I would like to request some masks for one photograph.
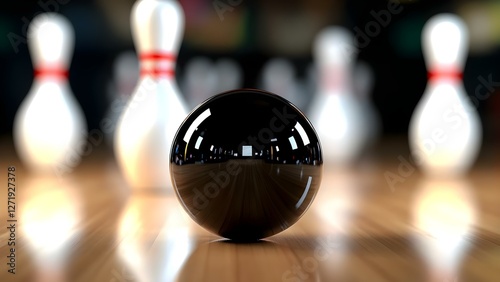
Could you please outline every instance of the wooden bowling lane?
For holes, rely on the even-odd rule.
[[[62,179],[34,176],[25,172],[13,153],[10,143],[2,141],[0,145],[2,153],[6,152],[0,163],[3,170],[10,164],[16,165],[18,183],[16,245],[16,275],[9,274],[5,263],[10,247],[6,244],[10,234],[5,225],[7,218],[4,204],[0,205],[0,221],[3,227],[0,232],[0,254],[3,259],[0,269],[0,281],[269,281],[497,281],[500,276],[500,193],[498,189],[498,162],[481,161],[468,176],[457,180],[431,180],[423,177],[416,172],[405,177],[405,181],[391,187],[383,175],[387,172],[397,172],[400,162],[395,158],[383,159],[379,165],[373,163],[356,170],[327,169],[322,185],[312,206],[299,222],[287,230],[262,242],[250,244],[237,244],[225,241],[196,225],[183,210],[173,193],[130,191],[118,171],[110,153],[102,148],[96,150],[73,172]],[[0,195],[0,203],[6,203],[5,187]],[[6,173],[0,173],[0,183],[7,183]]]

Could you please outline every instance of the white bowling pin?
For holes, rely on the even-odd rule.
[[[363,117],[366,130],[366,146],[368,147],[374,145],[380,134],[381,128],[381,121],[378,113],[372,102],[371,95],[374,83],[374,72],[368,64],[364,62],[358,62],[355,67],[353,77],[355,78],[355,82],[353,82],[353,86],[357,95]]]
[[[157,189],[168,189],[171,185],[169,169],[169,154],[172,140],[179,126],[187,114],[187,110],[177,86],[174,73],[176,58],[183,35],[184,23],[184,16],[182,8],[177,1],[163,0],[139,0],[134,4],[131,17],[133,38],[140,59],[141,75],[138,85],[131,97],[123,114],[119,120],[115,138],[115,153],[120,167],[130,185],[134,188]]]
[[[422,34],[423,50],[429,75],[428,85],[412,116],[409,129],[409,144],[416,163],[420,165],[425,172],[438,175],[462,173],[471,167],[479,152],[482,136],[482,130],[480,120],[465,91],[461,77],[466,58],[468,42],[468,35],[466,26],[460,18],[451,14],[441,14],[430,19],[425,26]]]
[[[217,94],[216,90],[218,82],[218,75],[211,60],[206,57],[194,57],[186,64],[183,85],[184,92],[191,108],[195,107],[213,95]]]
[[[74,32],[70,22],[64,16],[54,13],[45,13],[35,17],[28,28],[28,45],[35,71],[33,84],[29,92],[16,113],[13,129],[13,136],[16,150],[20,158],[32,171],[45,172],[52,170],[56,173],[60,170],[64,171],[77,165],[81,158],[82,150],[85,150],[86,122],[82,111],[71,90],[68,80],[68,71],[74,47]]]
[[[356,55],[353,35],[346,29],[339,27],[328,27],[317,35],[314,45],[314,54],[319,80],[318,92],[310,106],[309,113],[312,122],[319,135],[323,149],[323,156],[326,163],[343,165],[353,162],[359,155],[364,146],[365,131],[360,106],[352,90],[351,83],[352,65]]]

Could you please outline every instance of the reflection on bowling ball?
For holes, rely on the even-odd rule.
[[[229,239],[240,241],[249,241],[256,240],[279,233],[294,224],[304,213],[312,202],[319,188],[322,174],[322,158],[320,142],[312,126],[303,113],[288,101],[277,95],[258,90],[242,89],[219,94],[207,100],[191,112],[180,127],[173,141],[170,162],[170,168],[173,185],[179,200],[192,219],[207,230]]]

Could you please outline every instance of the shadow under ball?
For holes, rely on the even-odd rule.
[[[207,100],[191,112],[180,127],[174,139],[171,151],[170,168],[173,185],[179,200],[192,219],[206,229],[225,238],[241,241],[256,240],[276,234],[290,227],[301,217],[311,204],[319,188],[322,174],[322,152],[318,137],[312,126],[303,113],[292,104],[280,96],[259,90],[242,89],[219,94]]]

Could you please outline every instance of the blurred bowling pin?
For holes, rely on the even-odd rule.
[[[366,130],[366,146],[373,145],[379,137],[381,129],[381,123],[380,118],[375,108],[371,99],[371,94],[374,83],[374,75],[373,71],[367,63],[363,62],[358,62],[355,67],[353,76],[355,79],[353,86],[357,95],[364,121]]]
[[[114,62],[113,68],[114,78],[114,85],[115,91],[111,95],[113,98],[128,97],[132,94],[137,84],[139,76],[139,62],[136,54],[132,51],[125,51],[118,55]]]
[[[366,129],[363,126],[363,118],[359,104],[352,91],[351,82],[352,67],[355,56],[354,38],[348,30],[340,27],[328,27],[317,35],[314,45],[314,54],[319,80],[318,92],[311,105],[309,112],[312,122],[319,135],[323,149],[323,156],[326,163],[343,165],[354,161],[363,148]]]
[[[211,60],[205,57],[196,57],[187,62],[183,84],[184,92],[191,108],[193,108],[213,95],[217,94],[216,90],[218,81],[218,75]]]
[[[45,171],[61,169],[67,171],[62,167],[74,167],[80,160],[81,154],[80,149],[86,138],[86,123],[83,113],[70,88],[68,80],[68,71],[74,46],[74,32],[70,22],[64,16],[54,13],[47,13],[36,16],[31,23],[28,30],[28,45],[34,67],[34,82],[29,92],[19,108],[14,120],[13,135],[15,146],[21,160],[31,169],[35,171]]]
[[[319,81],[315,64],[311,61],[306,67],[302,82],[302,87],[304,95],[304,104],[303,106],[307,115],[309,116],[311,108],[310,106],[315,99],[315,97],[318,92]]]
[[[184,16],[182,8],[177,1],[163,0],[140,0],[134,4],[131,17],[133,38],[140,58],[141,76],[138,84],[128,103],[126,108],[118,123],[115,139],[115,152],[119,165],[132,188],[141,188],[164,189],[171,186],[169,170],[169,153],[172,139],[181,123],[187,114],[187,110],[177,86],[174,73],[176,56],[178,52],[182,38],[184,26]]]
[[[216,89],[212,95],[239,88],[242,86],[242,82],[243,76],[242,71],[240,67],[237,63],[230,59],[223,58],[218,60],[215,64],[215,69],[217,73],[218,78],[218,82],[216,86]]]
[[[270,92],[281,96],[288,100],[296,105],[299,99],[298,95],[296,79],[296,72],[291,62],[285,59],[281,58],[275,58],[268,61],[264,66],[262,71],[261,80],[261,88]]]
[[[125,51],[116,58],[113,65],[113,81],[109,86],[108,96],[110,105],[105,116],[105,122],[101,124],[103,132],[105,133],[107,141],[112,144],[118,120],[126,106],[127,102],[134,90],[139,76],[139,63],[136,54],[132,51]]]
[[[422,35],[423,49],[429,76],[429,81],[426,89],[412,116],[409,131],[409,141],[413,156],[425,172],[432,174],[455,174],[463,172],[471,167],[479,152],[482,136],[482,130],[479,118],[468,98],[462,83],[462,73],[466,59],[468,40],[467,28],[461,19],[451,14],[441,14],[430,19],[425,26]]]

